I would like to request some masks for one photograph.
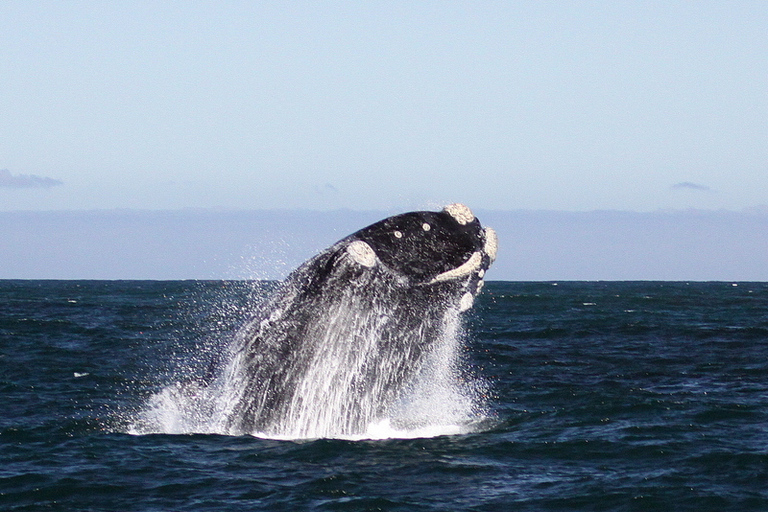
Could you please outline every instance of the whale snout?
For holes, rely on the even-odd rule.
[[[495,260],[498,246],[497,236],[494,230],[489,227],[482,228],[474,215],[468,207],[462,204],[452,204],[445,207],[443,211],[449,214],[460,226],[472,225],[472,232],[475,242],[475,250],[463,264],[439,274],[432,279],[431,283],[460,279],[475,274],[481,280],[484,276],[485,272]]]

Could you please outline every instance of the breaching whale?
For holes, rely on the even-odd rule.
[[[226,389],[237,391],[228,395],[224,422],[228,433],[247,433],[296,438],[341,436],[363,434],[370,424],[381,420],[399,399],[430,353],[462,312],[470,308],[483,283],[483,277],[496,256],[497,240],[494,230],[482,226],[467,206],[452,203],[439,212],[417,211],[389,217],[349,235],[301,265],[287,277],[238,334],[224,376]]]

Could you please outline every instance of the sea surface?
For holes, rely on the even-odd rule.
[[[768,283],[600,282],[489,282],[467,318],[462,363],[471,377],[484,382],[483,406],[487,417],[472,431],[455,435],[352,440],[337,439],[283,440],[213,434],[136,433],[132,426],[152,396],[176,382],[204,376],[207,362],[229,341],[267,291],[270,283],[211,281],[0,281],[0,511],[363,511],[534,511],[551,510],[768,511]]]

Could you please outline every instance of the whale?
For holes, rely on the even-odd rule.
[[[437,345],[455,329],[456,321],[469,309],[483,286],[485,273],[496,258],[498,240],[492,228],[482,226],[468,206],[456,203],[445,206],[441,211],[417,211],[391,216],[348,235],[302,264],[282,281],[236,336],[223,378],[229,391],[224,419],[227,433],[308,438],[358,434],[387,415],[407,390]]]

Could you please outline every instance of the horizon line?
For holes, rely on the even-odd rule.
[[[297,212],[330,213],[344,212],[355,213],[390,213],[395,209],[358,209],[343,207],[328,209],[306,208],[246,208],[210,207],[154,208],[127,208],[117,207],[110,208],[54,209],[36,210],[30,209],[0,210],[0,214],[30,214],[63,213],[232,213]],[[486,208],[470,208],[474,211],[492,213],[536,213],[581,214],[604,213],[639,214],[669,214],[692,213],[719,213],[768,215],[768,203],[754,206],[737,209],[720,208],[716,209],[696,208],[660,208],[653,210],[627,210],[607,208],[598,208],[586,210],[573,210],[520,208],[512,209]]]

